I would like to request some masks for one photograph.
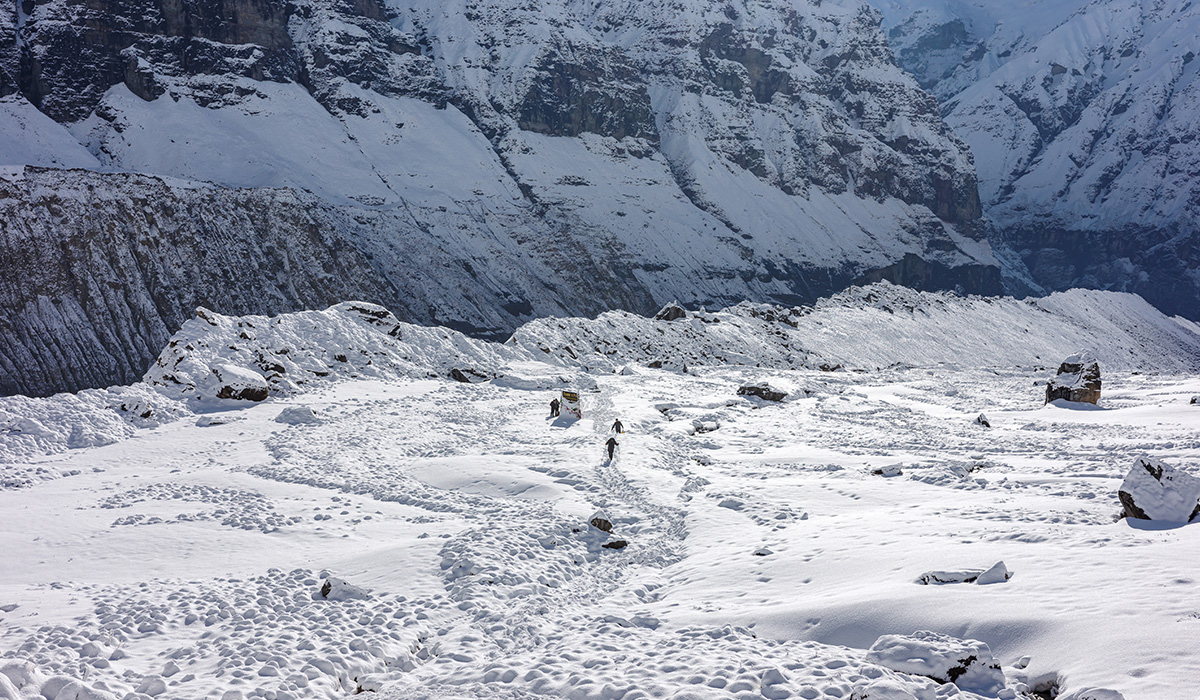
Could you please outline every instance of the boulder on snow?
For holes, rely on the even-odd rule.
[[[342,600],[359,599],[364,600],[370,597],[366,590],[357,586],[350,584],[344,580],[333,576],[327,576],[319,592],[320,598],[328,600]]]
[[[454,368],[450,372],[450,376],[455,380],[462,383],[478,383],[487,381],[492,378],[485,374],[475,370],[467,368],[462,369]]]
[[[613,525],[606,513],[602,510],[598,510],[592,516],[589,521],[589,525],[607,533],[612,533]]]
[[[687,312],[675,301],[667,304],[655,315],[654,319],[662,321],[671,321],[687,317]]]
[[[622,549],[628,545],[628,541],[620,539],[616,539],[602,544],[600,547],[608,549]]]
[[[1101,377],[1099,363],[1085,353],[1078,353],[1065,359],[1058,369],[1056,376],[1047,382],[1045,403],[1060,399],[1075,402],[1083,402],[1097,404],[1101,394]]]
[[[1001,560],[988,569],[938,570],[923,573],[916,581],[923,585],[938,585],[958,583],[973,583],[981,585],[1004,582],[1011,578],[1012,575]]]
[[[934,632],[923,630],[910,635],[884,635],[878,638],[867,653],[866,661],[903,673],[927,677],[942,683],[953,683],[962,690],[994,698],[1005,687],[1005,679],[999,663],[994,657],[987,644],[976,640],[965,640]]]
[[[893,477],[902,475],[903,473],[901,464],[892,464],[877,468],[872,470],[871,474],[887,477]]]
[[[768,383],[763,382],[759,383],[741,386],[737,391],[737,395],[742,396],[755,396],[764,400],[776,402],[780,402],[787,396],[786,392],[773,389]]]
[[[1192,405],[1200,405],[1200,396],[1193,396],[1190,401],[1191,406]]]
[[[291,406],[284,409],[277,415],[274,422],[290,425],[316,424],[322,421],[311,408],[307,406],[299,405],[301,406]]]
[[[1122,483],[1118,495],[1124,508],[1123,516],[1138,519],[1177,522],[1192,522],[1200,512],[1200,479],[1187,472],[1176,469],[1161,462],[1145,457],[1137,459]]]
[[[228,364],[219,364],[211,368],[217,386],[216,397],[223,399],[245,400],[258,402],[266,399],[269,392],[269,387],[262,375],[254,371]]]
[[[989,420],[985,414],[981,413],[975,420],[975,423],[983,427],[991,428],[991,424]]]

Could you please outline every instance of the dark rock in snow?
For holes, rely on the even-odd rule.
[[[611,533],[614,526],[603,511],[597,511],[591,518],[589,522],[591,526],[607,533]]]
[[[981,413],[975,420],[975,423],[984,427],[990,428],[991,426],[990,422],[985,414]]]
[[[487,375],[472,369],[461,369],[455,368],[450,371],[451,377],[455,380],[462,383],[477,383],[486,381],[491,378]]]
[[[342,600],[359,599],[364,600],[370,597],[369,593],[364,589],[353,585],[340,578],[329,576],[324,582],[319,592],[320,598],[330,600]]]
[[[266,381],[262,376],[255,372],[231,365],[220,365],[211,369],[219,388],[216,393],[216,397],[222,399],[246,400],[256,402],[265,400],[270,392]]]
[[[1190,401],[1191,406],[1192,405],[1200,405],[1200,396],[1193,396]]]
[[[679,319],[686,318],[687,314],[685,310],[676,302],[671,302],[663,307],[655,316],[655,320],[667,321],[671,321]]]
[[[621,549],[625,548],[628,544],[627,540],[622,540],[618,539],[607,542],[601,545],[603,548],[610,549]]]
[[[1137,459],[1122,483],[1118,495],[1123,507],[1123,516],[1138,519],[1177,522],[1190,522],[1200,515],[1200,479],[1187,472],[1176,469],[1161,462],[1143,457]]]
[[[1060,365],[1056,376],[1047,383],[1045,403],[1060,399],[1075,402],[1083,402],[1097,404],[1101,394],[1101,378],[1099,362],[1084,354],[1077,354],[1069,357]]]
[[[787,395],[787,393],[773,389],[768,383],[758,383],[750,385],[744,385],[737,390],[738,396],[755,396],[764,400],[778,402],[782,401]]]

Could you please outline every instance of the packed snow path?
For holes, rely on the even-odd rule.
[[[1120,520],[1116,490],[1134,458],[1144,453],[1192,471],[1200,465],[1199,379],[1175,376],[1110,373],[1099,410],[1040,405],[1045,369],[978,370],[937,366],[858,373],[720,368],[681,373],[644,369],[597,377],[594,390],[583,389],[584,420],[548,419],[550,390],[429,380],[347,381],[295,397],[137,431],[125,441],[4,466],[6,473],[39,474],[0,489],[4,576],[0,584],[0,668],[26,699],[69,687],[79,696],[338,698],[366,689],[391,698],[972,698],[976,696],[870,663],[865,652],[881,635],[929,630],[986,642],[1004,667],[1009,687],[1115,687],[1129,699],[1180,697],[1200,671],[1200,610],[1194,566],[1200,547],[1198,526],[1164,528]],[[994,585],[918,585],[923,572],[987,568],[1002,559],[1014,577]],[[736,396],[738,385],[765,380],[791,393],[781,404]],[[327,574],[369,591],[369,597],[323,600],[318,593]],[[602,448],[614,417],[626,425],[616,459],[608,463]],[[314,422],[276,421],[283,408],[311,407]],[[615,524],[610,535],[587,524],[598,508]],[[545,374],[508,385],[552,387],[556,377]],[[993,428],[974,422],[985,411]]]

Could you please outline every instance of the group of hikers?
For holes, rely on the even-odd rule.
[[[615,449],[620,445],[614,434],[607,439],[606,446],[609,462],[614,458]],[[560,417],[561,401],[556,397],[550,401],[550,417]],[[619,418],[614,420],[609,432],[616,434],[621,434],[625,431]]]

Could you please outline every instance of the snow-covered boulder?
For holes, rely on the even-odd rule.
[[[983,427],[990,428],[991,426],[990,420],[987,418],[985,414],[981,413],[975,420],[975,423]]]
[[[937,585],[957,583],[975,583],[981,585],[1004,582],[1011,578],[1012,574],[1001,560],[988,569],[937,570],[926,572],[917,578],[917,582],[924,585]]]
[[[214,394],[217,398],[238,400],[261,401],[267,398],[269,391],[269,387],[262,375],[255,371],[229,364],[219,364],[212,367],[211,371],[215,380],[216,390]]]
[[[1124,516],[1139,519],[1179,522],[1191,522],[1200,512],[1200,479],[1188,473],[1147,457],[1137,459],[1122,483],[1118,495],[1124,509]]]
[[[1004,688],[1005,680],[999,662],[995,659],[986,643],[975,640],[965,640],[934,632],[923,630],[910,635],[884,635],[878,638],[867,653],[867,661],[902,673],[927,677],[942,683],[953,683],[962,690],[994,698]]]
[[[674,301],[665,305],[655,316],[655,320],[666,321],[672,321],[687,317],[687,312],[676,302]]]
[[[369,593],[364,589],[349,583],[342,579],[332,576],[327,576],[319,592],[320,598],[328,600],[344,600],[359,599],[364,600],[370,597]]]
[[[740,386],[736,393],[740,396],[754,396],[767,401],[780,402],[785,399],[788,393],[772,388],[770,384],[763,382]]]
[[[1056,376],[1047,383],[1045,403],[1060,399],[1075,402],[1098,403],[1101,391],[1101,376],[1099,362],[1086,353],[1078,353],[1065,359],[1058,369]]]
[[[902,464],[891,464],[871,470],[871,473],[878,476],[891,477],[899,476],[903,475]]]
[[[613,529],[613,525],[606,513],[602,510],[597,510],[592,516],[589,521],[590,525],[604,532],[611,533]]]
[[[1191,406],[1192,405],[1200,405],[1200,395],[1196,396],[1193,396],[1190,401]]]

